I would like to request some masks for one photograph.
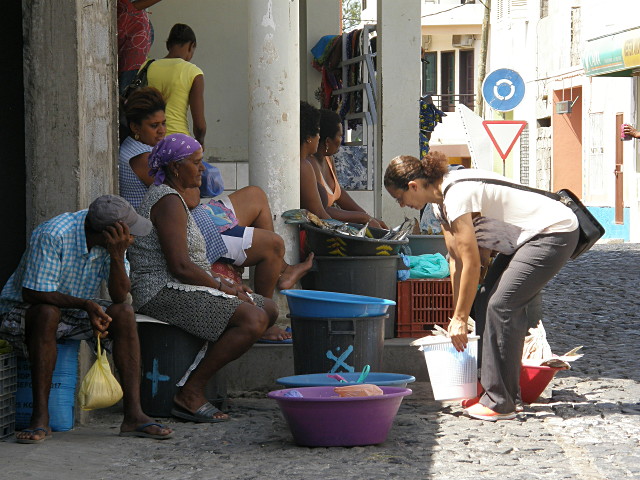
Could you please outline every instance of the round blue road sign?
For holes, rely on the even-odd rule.
[[[483,82],[482,91],[485,100],[492,109],[499,111],[504,112],[513,110],[523,99],[525,91],[525,85],[523,79],[516,71],[509,69],[497,69],[489,74]]]

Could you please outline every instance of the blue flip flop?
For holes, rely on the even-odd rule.
[[[259,339],[256,343],[270,344],[292,344],[294,339],[290,338],[289,339],[281,340],[279,340]],[[290,327],[286,327],[285,332],[291,333],[290,332],[292,331]]]
[[[156,434],[152,434],[144,431],[147,427],[152,426],[156,426],[162,429],[166,429],[167,427],[161,424],[153,422],[150,422],[139,425],[134,431],[128,431],[120,432],[118,436],[125,437],[131,437],[150,438],[160,440],[168,439],[173,436],[173,432],[165,435]]]

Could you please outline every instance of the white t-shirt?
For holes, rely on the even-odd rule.
[[[466,213],[478,213],[483,216],[494,219],[517,226],[523,230],[518,239],[518,246],[534,236],[541,233],[549,233],[570,232],[578,228],[578,221],[571,209],[560,202],[537,193],[524,191],[505,186],[469,181],[457,183],[449,188],[444,199],[444,214],[449,224]],[[497,179],[514,183],[513,181],[493,172],[477,169],[466,169],[449,172],[443,179],[442,188],[443,193],[452,181],[464,178],[482,178]]]

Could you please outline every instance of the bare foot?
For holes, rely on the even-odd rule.
[[[278,289],[283,290],[293,288],[298,281],[309,271],[313,264],[314,253],[310,253],[303,263],[302,262],[294,266],[292,265],[288,265],[280,276],[277,285]]]
[[[276,325],[273,325],[267,329],[261,338],[261,340],[265,340],[276,341],[286,340],[292,338],[292,333],[285,330]]]

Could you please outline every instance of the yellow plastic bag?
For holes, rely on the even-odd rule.
[[[107,357],[106,352],[101,350],[100,340],[98,337],[97,346],[97,359],[85,376],[81,384],[78,395],[80,406],[83,410],[90,410],[104,408],[111,406],[118,402],[123,396],[122,388],[112,373]]]

